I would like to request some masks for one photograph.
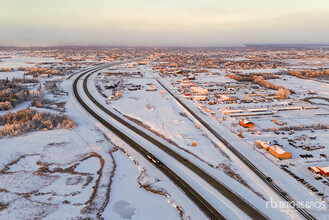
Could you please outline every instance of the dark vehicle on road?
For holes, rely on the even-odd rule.
[[[149,159],[158,166],[162,167],[161,166],[163,165],[161,161],[157,159],[154,155],[150,154],[147,154],[147,158]]]

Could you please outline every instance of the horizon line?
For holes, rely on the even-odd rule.
[[[244,44],[233,46],[178,46],[180,45],[174,46],[137,46],[113,45],[55,45],[43,46],[39,45],[33,46],[26,46],[6,45],[0,45],[0,48],[127,48],[180,48],[238,48],[259,47],[281,47],[285,48],[292,47],[329,47],[329,43],[296,43],[242,43]]]

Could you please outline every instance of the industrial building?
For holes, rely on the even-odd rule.
[[[329,166],[327,167],[316,167],[318,168],[321,175],[324,176],[329,176]]]
[[[259,140],[256,141],[256,146],[260,148],[268,151],[270,147],[269,143],[268,145],[267,142]]]
[[[276,158],[283,159],[289,159],[293,156],[292,155],[291,153],[285,151],[276,145],[274,145],[269,148],[269,153],[276,157]]]
[[[225,109],[221,111],[223,112],[221,113],[228,115],[232,113],[241,113],[244,111],[242,109],[238,109],[232,110],[234,109],[228,110],[230,109]]]
[[[254,123],[251,122],[245,119],[241,119],[240,121],[239,119],[239,124],[245,128],[250,128],[254,127]]]
[[[206,101],[207,100],[207,96],[195,96],[192,98],[196,101]]]
[[[296,110],[300,110],[304,109],[300,106],[287,106],[285,107],[276,107],[271,109],[274,111],[286,111]]]
[[[255,109],[247,109],[248,112],[265,112],[269,110],[266,108],[257,108]]]
[[[316,174],[320,174],[320,169],[319,171],[318,167],[313,166],[309,166],[308,169],[312,172]]]
[[[208,95],[208,89],[203,88],[199,86],[194,86],[196,87],[191,87],[191,90],[189,90],[193,93],[195,93],[201,95]]]
[[[273,115],[273,112],[250,112],[246,113],[242,112],[243,113],[228,113],[228,116],[231,117],[244,117],[259,116]]]

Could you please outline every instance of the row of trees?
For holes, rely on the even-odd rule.
[[[315,70],[312,69],[308,70],[291,70],[286,73],[289,75],[296,76],[296,77],[304,79],[309,78],[315,78],[328,77],[329,75],[329,69],[321,70]]]
[[[248,76],[244,75],[243,76],[234,74],[227,74],[226,76],[230,78],[234,79],[238,81],[250,81],[254,83],[269,89],[277,90],[277,97],[283,99],[289,98],[290,92],[289,90],[282,86],[279,86],[273,83],[266,80],[261,76],[256,75],[252,76]]]
[[[283,131],[289,131],[293,130],[295,131],[312,130],[322,130],[329,129],[329,125],[322,123],[315,123],[317,124],[305,125],[301,124],[297,124],[290,126],[286,126],[277,128],[275,127],[271,128],[267,128],[262,131],[268,132]]]
[[[285,99],[289,98],[290,92],[289,90],[282,86],[279,86],[275,84],[264,79],[263,78],[262,76],[253,76],[252,78],[254,83],[255,83],[266,88],[273,89],[273,90],[277,90],[277,97],[281,99]]]
[[[76,127],[76,123],[67,116],[66,115],[50,113],[46,112],[38,112],[29,108],[25,108],[14,113],[8,113],[0,117],[0,126],[4,126],[0,130],[0,138],[4,136],[16,136],[21,134],[39,130],[49,130],[63,128],[67,129]]]

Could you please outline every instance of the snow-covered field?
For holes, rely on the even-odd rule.
[[[124,143],[111,133],[107,131],[103,132],[99,130],[98,123],[88,116],[70,94],[68,98],[64,96],[59,99],[67,101],[66,112],[77,124],[77,128],[68,130],[55,130],[34,132],[17,137],[0,138],[0,195],[0,219],[32,219],[36,218],[51,219],[69,219],[88,218],[95,219],[98,213],[106,219],[161,219],[164,213],[170,219],[177,219],[190,217],[194,219],[205,219],[205,217],[185,195],[143,158],[128,156],[130,154],[137,154]],[[71,92],[71,81],[62,82],[61,87],[64,91]],[[16,107],[13,111],[26,107],[25,102]]]
[[[273,198],[280,200],[261,182],[255,182],[255,176],[240,163],[236,163],[233,155],[222,147],[220,143],[216,143],[216,140],[210,138],[208,134],[197,126],[195,122],[187,114],[170,96],[151,76],[146,66],[145,68],[140,68],[142,72],[145,72],[146,79],[129,77],[124,79],[124,84],[136,84],[141,85],[141,89],[136,91],[125,90],[122,96],[117,100],[111,101],[106,103],[105,99],[98,93],[94,83],[99,84],[102,89],[102,81],[98,76],[95,83],[89,81],[90,90],[93,92],[93,96],[110,109],[127,120],[143,127],[156,137],[159,136],[171,143],[169,146],[203,168],[241,194],[247,197],[249,201],[253,200],[253,204],[266,213],[270,215],[278,215],[278,213],[272,213],[269,209],[265,209],[265,202]],[[157,87],[157,91],[146,91],[147,86],[151,83]],[[160,155],[157,150],[149,148],[149,150],[156,155]],[[103,89],[101,93],[105,93],[107,97],[112,93]],[[290,218],[294,218],[291,213],[286,213]],[[107,80],[102,80],[105,84],[113,79]],[[164,161],[171,160],[164,156],[158,158],[166,158]],[[147,108],[148,105],[152,105],[152,108]],[[191,145],[196,142],[196,146]],[[262,196],[264,200],[260,199]]]
[[[65,104],[65,113],[77,123],[77,128],[34,132],[16,137],[0,138],[0,219],[82,219],[86,218],[95,219],[99,216],[105,219],[133,219],[137,220],[158,219],[207,219],[192,201],[163,174],[143,157],[86,113],[73,97],[71,87],[74,78],[58,83],[59,88],[68,94],[55,95],[46,92],[45,97]],[[88,82],[88,87],[95,98],[110,110],[135,126],[140,128],[213,176],[272,219],[298,219],[302,218],[293,210],[268,206],[268,201],[283,202],[274,192],[172,98],[156,80],[159,76],[150,70],[151,65],[137,65],[133,68],[129,68],[127,63],[94,74]],[[307,166],[329,166],[328,160],[318,154],[329,154],[329,146],[319,150],[309,152],[289,145],[286,137],[291,138],[305,134],[309,137],[316,136],[316,140],[308,140],[298,144],[310,144],[327,145],[328,130],[304,131],[295,131],[293,135],[263,131],[274,127],[279,130],[280,126],[271,122],[272,116],[252,118],[258,133],[243,128],[244,139],[237,138],[237,133],[242,129],[237,126],[238,118],[228,118],[218,110],[230,104],[205,105],[215,112],[213,116],[199,108],[199,103],[184,98],[177,91],[175,83],[184,77],[160,78],[159,80],[167,87],[176,93],[179,97],[223,136],[260,169],[269,176],[292,197],[298,201],[322,202],[323,198],[316,195],[287,173],[280,169],[280,165],[287,165],[292,172],[306,180],[321,191],[328,188],[318,180],[314,180],[315,175],[307,170]],[[177,173],[228,219],[246,219],[250,218],[226,198],[215,190],[206,182],[164,152],[104,115],[107,120],[118,128],[125,132]],[[312,99],[312,103],[319,104],[320,109],[293,111],[294,118],[291,112],[281,112],[278,120],[286,122],[289,127],[297,124],[324,123],[329,124],[327,102],[322,99]],[[327,83],[285,76],[281,79],[270,81],[298,92],[291,97],[296,99],[308,97],[307,91],[314,90],[318,96],[328,98],[329,91]],[[266,152],[253,146],[256,139],[271,141],[275,140],[293,155],[291,160],[278,161]],[[38,62],[58,62],[53,58],[14,57],[2,59],[0,67],[29,67]],[[198,81],[205,83],[226,83],[235,81],[225,77],[225,72],[213,69],[217,74],[197,74]],[[249,108],[276,105],[288,105],[289,101],[275,101],[271,103],[234,104],[234,108]],[[106,99],[116,94],[105,87],[121,80],[124,90],[119,98]],[[310,213],[320,219],[327,219],[328,205],[323,209],[309,209]],[[23,71],[0,72],[0,79],[22,77]],[[107,71],[125,72],[126,76],[104,76]],[[12,112],[29,106],[29,101],[15,107]],[[305,153],[314,155],[313,159],[305,159],[298,156]],[[265,69],[244,72],[275,72],[279,70]],[[302,101],[292,100],[297,105],[311,105]],[[140,90],[127,90],[133,85],[140,85]],[[50,109],[38,109],[38,111],[58,112]],[[155,87],[157,91],[146,91]],[[82,93],[81,81],[79,91]],[[98,85],[102,92],[97,91]],[[241,89],[241,93],[248,89]],[[3,110],[0,115],[6,114]]]
[[[2,58],[2,61],[4,62],[0,62],[0,68],[12,68],[16,69],[19,67],[23,67],[23,68],[35,66],[33,65],[35,64],[46,62],[50,62],[53,63],[59,62],[61,61],[54,58],[45,58],[31,57],[13,56],[9,58]]]

